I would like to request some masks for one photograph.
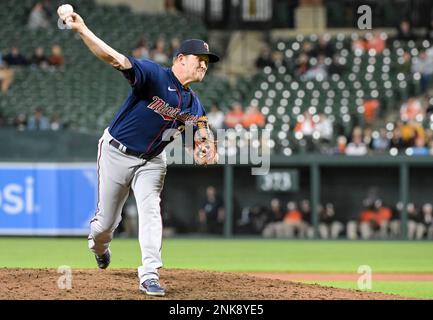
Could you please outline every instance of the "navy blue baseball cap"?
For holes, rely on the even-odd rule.
[[[203,40],[197,39],[190,39],[182,42],[179,48],[176,53],[176,56],[180,54],[189,55],[187,54],[200,55],[207,55],[209,58],[209,62],[212,63],[218,62],[220,59],[216,54],[209,51],[209,45],[205,42]]]

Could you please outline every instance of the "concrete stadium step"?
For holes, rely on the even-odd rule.
[[[257,31],[237,31],[232,33],[227,50],[226,59],[219,65],[218,70],[222,71],[227,74],[238,75],[245,75],[255,71],[255,61],[262,47],[265,43],[263,39],[264,35],[263,32]]]

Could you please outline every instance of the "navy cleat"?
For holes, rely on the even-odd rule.
[[[110,249],[106,249],[108,250],[101,256],[95,255],[96,261],[99,269],[105,269],[109,266],[111,259],[111,253]]]
[[[149,279],[147,280],[146,280],[141,284],[139,289],[144,292],[148,295],[153,296],[164,296],[165,294],[165,289],[160,286],[159,281],[158,279]]]

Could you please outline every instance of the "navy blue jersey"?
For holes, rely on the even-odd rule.
[[[170,141],[163,141],[163,134],[166,129],[176,129],[188,122],[196,125],[199,120],[205,119],[205,109],[193,91],[183,87],[170,68],[163,68],[153,61],[145,59],[141,60],[129,57],[133,68],[121,71],[132,85],[132,90],[110,125],[109,131],[112,136],[128,148],[152,157],[158,155]]]

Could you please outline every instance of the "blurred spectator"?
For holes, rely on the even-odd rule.
[[[344,228],[343,224],[339,221],[336,220],[335,213],[334,205],[331,203],[327,203],[324,208],[321,204],[319,207],[319,234],[322,239],[337,239]]]
[[[423,155],[429,155],[429,150],[426,145],[425,142],[424,138],[420,137],[418,137],[415,139],[415,143],[413,147],[412,148],[412,155],[418,156]]]
[[[251,207],[246,207],[242,209],[241,218],[237,223],[238,228],[237,233],[252,234],[261,234],[267,222],[267,214],[265,209],[258,205],[255,205]]]
[[[390,141],[387,136],[387,132],[385,128],[379,128],[379,131],[377,132],[373,135],[373,139],[371,144],[372,148],[375,152],[382,153],[388,152],[386,151],[389,150],[390,145]]]
[[[331,120],[324,114],[319,114],[319,120],[315,125],[315,129],[318,133],[320,136],[320,142],[323,143],[328,143],[332,140],[333,136],[333,126]]]
[[[376,211],[374,207],[374,204],[369,204],[369,205],[365,207],[363,211],[361,211],[360,216],[360,220],[359,229],[361,237],[363,240],[367,240],[372,238],[373,237],[373,233],[377,231],[379,228],[376,217]]]
[[[346,228],[346,232],[348,240],[354,240],[358,239],[360,229],[360,225],[364,222],[364,236],[368,238],[370,230],[370,221],[374,222],[373,218],[375,217],[374,206],[375,201],[379,198],[379,189],[373,186],[368,188],[367,193],[365,197],[362,202],[362,209],[360,213],[357,217],[350,217],[347,223]]]
[[[362,239],[366,240],[378,237],[382,239],[388,239],[388,233],[389,225],[392,215],[391,209],[383,205],[382,199],[376,199],[373,204],[368,206],[364,210],[361,214],[360,231]]]
[[[63,128],[63,124],[61,119],[59,115],[57,114],[56,114],[52,116],[50,122],[50,129],[54,131],[57,131],[62,129]]]
[[[359,36],[355,34],[356,36],[354,40],[352,41],[351,48],[354,53],[355,51],[355,54],[359,55],[364,53],[366,49],[366,41],[364,37],[359,37]]]
[[[179,38],[175,37],[173,38],[172,38],[170,42],[169,57],[172,58],[176,55],[180,47],[180,42]]]
[[[424,116],[423,112],[423,108],[421,103],[420,100],[414,97],[411,97],[405,102],[401,105],[400,112],[400,117],[402,121],[411,121],[418,120],[418,121],[422,120]]]
[[[400,126],[395,126],[394,130],[393,128],[393,133],[392,137],[390,141],[390,149],[396,148],[399,152],[406,148],[406,145],[401,136],[401,131]]]
[[[364,112],[364,118],[367,125],[371,125],[375,121],[378,109],[379,109],[380,105],[380,103],[378,99],[368,99],[363,102]]]
[[[202,232],[216,234],[222,234],[223,228],[222,230],[224,219],[224,205],[222,200],[216,193],[216,189],[212,186],[208,186],[206,189],[206,194],[205,198],[200,207],[199,212],[199,230]]]
[[[137,47],[132,50],[132,56],[137,59],[148,59],[149,57],[146,52],[144,47]]]
[[[408,121],[404,121],[399,123],[399,127],[401,136],[401,138],[404,148],[406,148],[414,145],[415,140],[416,136],[416,132],[415,127],[410,123],[406,122]]]
[[[8,66],[12,67],[17,66],[24,66],[29,64],[28,60],[21,54],[18,47],[14,46],[11,49],[10,53],[6,54],[3,58],[4,62],[6,62]]]
[[[62,54],[62,50],[60,46],[58,45],[54,45],[51,50],[51,54],[49,58],[48,59],[49,65],[55,67],[62,67],[64,64],[64,58]]]
[[[278,51],[273,51],[271,56],[272,60],[273,67],[276,69],[283,67],[287,68],[288,67],[285,60],[284,61],[284,56],[282,52]]]
[[[374,204],[376,212],[376,220],[379,227],[379,238],[384,239],[388,238],[388,234],[389,224],[392,217],[392,212],[391,208],[388,207],[383,204],[382,200],[378,199],[377,199]]]
[[[34,6],[30,13],[28,20],[28,25],[29,29],[33,30],[40,29],[45,29],[49,28],[49,19],[42,3],[38,2]]]
[[[242,124],[244,128],[248,128],[253,125],[255,125],[260,128],[264,126],[265,124],[265,119],[264,115],[260,112],[256,104],[252,104],[247,108],[242,121]]]
[[[416,234],[416,239],[421,240],[419,239],[423,239],[425,234],[427,233],[427,239],[432,241],[433,237],[433,207],[431,203],[426,203],[422,206],[421,213],[421,220],[417,227]]]
[[[135,58],[142,59],[149,59],[150,57],[150,52],[148,48],[146,39],[143,35],[138,41],[135,47],[132,52],[132,53]]]
[[[293,238],[296,233],[299,237],[303,237],[305,227],[302,220],[302,214],[298,208],[295,202],[291,201],[287,203],[287,210],[284,216],[283,221],[282,229],[280,230],[281,234],[280,233],[279,237],[286,238]]]
[[[146,38],[143,36],[137,43],[136,48],[138,48],[140,49],[141,59],[149,59],[150,57],[150,50]]]
[[[330,37],[328,34],[323,34],[319,36],[319,37],[317,45],[311,50],[311,56],[318,58],[321,55],[327,57],[332,57],[334,54],[334,50],[330,42],[329,43]]]
[[[362,156],[367,154],[368,152],[366,145],[363,142],[362,129],[359,127],[355,127],[352,134],[352,139],[350,143],[346,146],[345,154],[351,156]]]
[[[305,111],[302,115],[298,116],[297,120],[298,120],[294,128],[295,135],[297,133],[302,133],[303,137],[308,137],[312,136],[315,129],[316,125],[311,114],[307,111]]]
[[[425,92],[430,88],[432,80],[433,74],[433,57],[427,54],[426,50],[422,50],[419,55],[419,57],[414,58],[414,61],[412,65],[411,70],[413,73],[418,72],[421,74],[421,90],[423,93]]]
[[[403,208],[403,204],[402,202],[398,202],[392,209],[392,216],[390,220],[389,226],[390,236],[391,239],[396,239],[400,237],[401,233],[401,226],[400,222],[401,212]]]
[[[407,208],[408,226],[407,224],[408,239],[412,240],[416,239],[419,240],[423,239],[426,232],[427,232],[427,239],[433,239],[432,216],[433,218],[433,208],[431,203],[426,203],[418,210],[414,203],[408,203]],[[401,224],[400,222],[401,212],[403,208],[403,202],[398,202],[393,210],[393,215],[390,224],[390,234],[393,239],[399,238],[401,234]]]
[[[427,229],[427,239],[429,240],[433,240],[433,207],[431,203],[426,203],[423,209],[423,219]]]
[[[407,208],[407,219],[408,217],[407,226],[407,235],[409,240],[412,240],[417,239],[417,230],[419,226],[419,224],[422,224],[423,216],[422,218],[421,214],[418,209],[415,205],[414,203],[408,203]]]
[[[403,122],[399,124],[401,135],[401,137],[404,147],[410,147],[414,145],[415,143],[416,138],[419,137],[424,139],[425,135],[425,131],[421,125],[413,121],[407,122],[408,121],[403,121]]]
[[[309,63],[309,58],[307,54],[305,53],[301,53],[298,57],[295,62],[295,74],[298,78],[302,76],[308,71],[310,66]]]
[[[337,144],[332,153],[335,154],[342,154],[340,155],[346,154],[347,142],[347,138],[343,135],[341,135],[337,137],[336,142]]]
[[[45,57],[44,49],[41,47],[37,47],[32,57],[31,58],[30,62],[33,66],[42,68],[43,69],[47,68],[49,62],[46,56]]]
[[[433,156],[433,140],[432,140],[428,143],[429,155]]]
[[[268,216],[265,208],[263,208],[259,206],[254,206],[250,211],[251,229],[253,234],[262,234],[262,232],[267,222]]]
[[[429,96],[426,97],[427,103],[427,107],[425,112],[425,116],[430,119],[433,114],[433,97]]]
[[[281,202],[278,198],[274,198],[271,200],[270,207],[270,211],[269,211],[267,223],[264,228],[262,232],[263,237],[269,238],[273,237],[277,237],[282,234],[282,222],[284,214],[281,207]]]
[[[398,62],[395,67],[397,72],[398,73],[402,73],[406,76],[409,75],[412,70],[412,58],[409,52],[405,50],[402,56],[403,57],[398,58]]]
[[[20,131],[24,131],[27,127],[27,119],[25,114],[21,113],[14,118],[13,124],[16,130]]]
[[[14,76],[14,71],[11,69],[7,67],[7,65],[3,63],[2,57],[0,52],[0,75],[1,93],[5,94],[6,93],[7,93],[10,86],[13,80]]]
[[[409,20],[405,19],[403,20],[402,20],[397,28],[397,39],[400,40],[406,40],[404,41],[411,40],[415,40],[416,38],[415,34],[413,33],[411,24]]]
[[[45,115],[44,117],[43,109],[39,107],[35,109],[34,115],[30,117],[28,121],[27,128],[30,130],[49,130],[50,128],[50,124],[48,119]]]
[[[424,136],[426,145],[428,145],[432,140],[433,142],[433,130],[430,128],[426,128],[425,131]]]
[[[319,55],[316,62],[311,64],[310,68],[302,75],[302,79],[307,80],[315,80],[319,81],[326,80],[328,76],[327,66],[326,66],[325,62],[325,58],[323,55]],[[314,60],[316,58],[314,58],[310,60]]]
[[[300,54],[304,54],[306,55],[308,59],[312,57],[314,53],[314,49],[312,43],[308,41],[304,41],[301,48]]]
[[[255,64],[257,68],[261,69],[267,66],[274,68],[275,67],[272,59],[271,50],[269,47],[270,46],[265,45],[261,50],[259,55],[255,61]]]
[[[224,125],[225,123],[226,128],[234,128],[237,124],[242,124],[244,116],[244,113],[242,109],[242,105],[238,102],[234,102],[231,106],[232,110],[226,113],[225,116]]]
[[[424,132],[424,134],[425,142],[428,143],[433,140],[433,130],[430,128],[426,128]]]
[[[301,227],[301,231],[299,232],[299,236],[300,238],[304,238],[306,237],[310,239],[314,238],[314,228],[312,227],[311,220],[311,208],[309,200],[305,199],[300,202],[299,209],[300,213],[301,212],[302,221],[301,222],[302,226]]]
[[[162,38],[158,38],[155,44],[154,48],[151,52],[151,59],[157,63],[164,65],[168,63],[169,59],[166,52],[166,43],[164,39]]]
[[[385,40],[387,36],[383,33],[376,31],[373,33],[367,33],[366,35],[366,39],[365,46],[366,50],[374,50],[376,54],[378,54],[382,53],[386,46]]]
[[[334,54],[332,58],[332,62],[328,68],[328,73],[332,75],[333,74],[337,74],[341,75],[345,70],[346,68],[345,66],[346,62],[346,58],[342,57],[337,53],[335,54]]]
[[[368,148],[366,149],[371,149],[371,144],[373,139],[372,135],[373,133],[371,128],[369,127],[365,127],[363,131],[362,137],[363,135],[362,141],[365,145]]]
[[[210,123],[211,128],[215,129],[219,129],[223,128],[224,122],[224,114],[219,108],[218,104],[214,101],[211,105],[210,110],[207,114],[209,125]]]

